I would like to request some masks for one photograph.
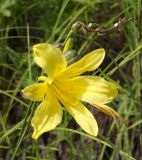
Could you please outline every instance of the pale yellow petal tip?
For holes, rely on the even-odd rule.
[[[32,138],[35,140],[39,139],[38,138],[38,136],[34,134],[33,133]]]
[[[35,44],[32,48],[33,52],[33,56],[40,56],[39,52],[42,51],[46,51],[46,50],[49,46],[49,44],[47,43],[38,43],[40,44]]]
[[[89,135],[91,135],[97,137],[98,133],[98,129],[99,128],[95,129],[96,130]]]
[[[103,52],[101,53],[105,53],[105,49],[103,48],[98,49]]]
[[[38,139],[40,135],[35,132],[32,134],[32,138],[35,140],[37,140]]]
[[[118,86],[116,84],[109,82],[111,85],[110,84],[110,89],[112,89],[115,94],[116,97],[118,94]]]
[[[43,43],[39,44],[37,44],[32,47],[33,51],[33,56],[36,57],[36,56],[40,57],[39,51],[41,50],[45,50],[43,49],[47,46]]]
[[[35,49],[39,49],[48,45],[48,43],[40,43],[36,44],[32,46],[33,50]]]
[[[25,88],[20,91],[25,95],[26,95],[26,88]]]
[[[91,132],[89,131],[85,131],[90,135],[96,137],[97,137],[98,133],[98,128],[95,127]]]
[[[85,130],[89,135],[94,136],[96,137],[98,134],[98,129],[99,131],[98,126],[98,124],[96,122],[95,126],[90,125],[90,127],[89,128]]]
[[[98,52],[99,52],[105,56],[105,49],[104,48],[100,48],[99,50],[98,48]]]
[[[98,131],[99,131],[98,127],[99,126],[95,127],[93,136],[97,137],[96,136],[98,135]]]
[[[105,50],[106,49],[102,48],[100,50],[99,48],[101,55],[102,53],[102,62],[104,60],[105,56]]]
[[[44,133],[42,132],[41,132],[36,128],[33,127],[34,131],[32,135],[32,138],[36,140]],[[33,123],[32,126],[34,126]]]
[[[28,87],[26,87],[20,91],[22,92],[24,96],[28,98],[29,92],[27,91]]]

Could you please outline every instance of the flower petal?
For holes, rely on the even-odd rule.
[[[96,121],[94,117],[90,111],[82,104],[78,101],[78,103],[74,105],[65,105],[65,106],[70,114],[72,115],[81,128],[89,134],[95,136],[97,136],[98,132],[98,126]]]
[[[102,62],[104,58],[105,54],[105,53],[104,49],[99,49],[95,50],[89,53],[82,58],[78,61],[70,65],[70,66],[66,68],[67,69],[58,76],[63,77],[61,76],[65,77],[72,77],[77,76],[83,73],[84,72],[88,71],[92,71],[99,67],[99,66]]]
[[[97,76],[78,76],[78,77],[62,79],[58,79],[58,83],[59,83],[67,89],[70,93],[71,94],[75,97],[80,100],[85,101],[89,103],[104,104],[110,102],[116,97],[118,93],[117,88],[114,84],[109,82],[102,78]]]
[[[60,104],[57,99],[49,89],[48,87],[48,94],[47,96],[48,100],[45,100],[40,104],[35,112],[34,117],[33,117],[31,122],[34,129],[34,134],[33,132],[32,138],[36,139],[42,134],[49,131],[54,129],[60,123],[62,119],[62,108]]]
[[[33,48],[33,54],[35,62],[42,68],[46,71],[51,81],[52,81],[54,77],[65,69],[67,65],[67,63],[64,55],[59,48],[57,48],[54,46],[50,44],[46,43],[39,43],[41,44],[34,45]]]
[[[113,109],[112,108],[105,105],[103,105],[91,104],[101,111],[108,115],[113,117],[115,121],[119,124],[123,122],[124,122],[123,118]]]
[[[69,112],[74,118],[78,124],[79,124],[82,129],[91,135],[96,136],[98,132],[98,126],[96,121],[91,112],[82,104],[66,90],[65,89],[65,88],[56,83],[57,84],[52,84],[52,88],[54,92],[63,105],[66,107]]]
[[[26,97],[31,100],[36,101],[40,101],[44,99],[47,88],[47,84],[45,83],[38,83],[36,84],[30,85],[23,89],[22,91],[25,96]]]

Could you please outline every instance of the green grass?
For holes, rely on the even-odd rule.
[[[119,1],[99,0],[94,1],[88,0],[61,0],[57,1],[53,0],[21,1],[12,0],[0,1],[0,80],[0,160],[12,160],[16,159],[37,160],[52,160],[56,159],[69,160],[121,160],[127,160],[131,159],[142,160],[142,108],[141,104],[142,76],[142,40],[141,42],[142,34],[142,14],[141,16],[142,7],[141,0],[124,0]],[[99,133],[98,137],[91,136],[83,132],[77,125],[70,115],[65,110],[62,123],[54,130],[41,136],[36,142],[31,137],[33,130],[30,124],[30,121],[37,105],[25,99],[20,90],[30,84],[36,82],[37,77],[41,71],[33,62],[31,49],[32,45],[41,42],[63,42],[68,34],[70,25],[76,21],[82,21],[87,23],[92,22],[98,23],[106,27],[110,27],[117,21],[119,17],[129,17],[132,19],[121,27],[120,32],[113,31],[97,37],[96,33],[88,33],[84,35],[80,33],[74,35],[74,49],[78,50],[77,58],[79,58],[91,50],[102,47],[106,49],[106,58],[101,66],[93,75],[98,74],[111,81],[117,82],[119,89],[119,96],[110,104],[124,119],[127,125],[117,126],[112,118],[107,116],[94,108],[91,110],[98,122],[99,126]]]

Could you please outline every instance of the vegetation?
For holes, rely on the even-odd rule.
[[[133,159],[142,160],[142,108],[141,101],[142,79],[141,75],[142,69],[142,25],[142,14],[141,0],[112,0],[114,1],[106,0],[38,0],[22,1],[14,0],[1,0],[0,3],[0,160],[50,160],[54,159],[69,160],[129,160]],[[34,63],[32,58],[32,54],[31,46],[40,42],[58,43],[64,41],[69,31],[71,25],[77,21],[81,21],[87,24],[93,22],[108,29],[118,22],[120,17],[130,19],[117,30],[113,30],[100,35],[95,32],[79,32],[73,35],[74,41],[74,47],[78,52],[73,59],[78,59],[88,52],[98,48],[105,48],[106,52],[106,56],[104,62],[98,70],[89,74],[101,75],[106,79],[113,82],[117,82],[119,89],[119,95],[110,105],[125,119],[125,124],[117,126],[114,120],[96,109],[88,105],[88,107],[96,118],[99,125],[99,135],[96,137],[91,136],[82,131],[74,121],[70,115],[65,111],[62,123],[54,130],[43,135],[36,141],[31,138],[33,130],[30,124],[30,120],[35,110],[35,105],[25,98],[21,92],[24,87],[35,82],[37,77],[41,71]]]

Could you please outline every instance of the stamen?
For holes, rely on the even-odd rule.
[[[61,102],[62,103],[65,105],[77,105],[75,104],[79,101],[77,99],[73,97],[69,91],[60,84],[54,81],[50,87],[51,87],[56,96]]]

